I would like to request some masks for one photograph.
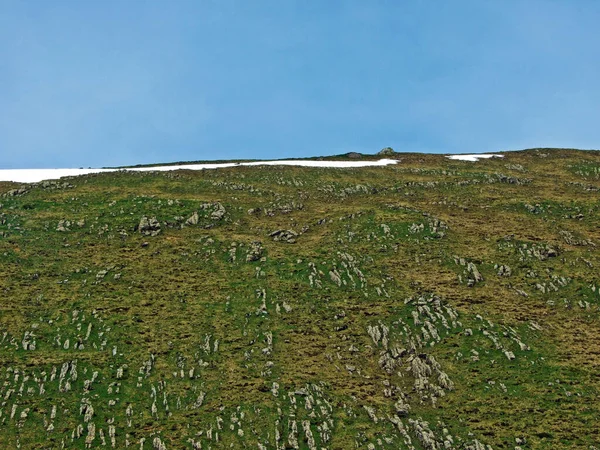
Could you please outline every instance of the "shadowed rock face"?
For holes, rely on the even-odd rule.
[[[536,150],[465,162],[440,156],[403,154],[402,161],[389,167],[327,168],[255,166],[192,172],[106,173],[29,185],[0,185],[0,448],[113,448],[404,449],[593,448],[600,439],[592,421],[599,415],[600,287],[598,272],[600,157],[596,152]]]

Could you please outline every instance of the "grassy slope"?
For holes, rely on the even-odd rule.
[[[507,153],[505,158],[476,162],[450,161],[439,155],[401,155],[398,166],[343,170],[290,167],[239,167],[214,171],[92,175],[69,180],[73,188],[32,187],[25,195],[0,197],[0,448],[93,448],[103,446],[142,448],[417,448],[591,448],[598,443],[600,339],[600,281],[598,276],[600,235],[600,153],[544,149]],[[159,236],[144,236],[134,229],[142,216],[156,217],[162,224]],[[270,232],[288,228],[300,234],[294,243],[272,240]],[[245,260],[255,241],[263,248],[257,261]],[[469,263],[473,263],[484,279],[473,284]],[[196,211],[200,212],[197,226],[182,223]],[[211,218],[219,202],[226,210],[224,218]],[[510,276],[498,276],[499,265],[510,266]],[[67,231],[56,231],[61,220],[68,220]],[[7,182],[0,187],[4,193],[15,186]]]

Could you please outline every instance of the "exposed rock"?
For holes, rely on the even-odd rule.
[[[295,243],[297,238],[298,234],[292,230],[285,230],[281,229],[270,233],[270,237],[272,237],[274,241],[281,241],[289,243]]]
[[[434,433],[429,429],[429,423],[424,421],[420,418],[416,420],[409,419],[409,422],[412,426],[414,432],[424,449],[431,450],[438,450],[439,447],[436,441]]]
[[[14,189],[10,190],[4,194],[5,197],[18,196],[22,195],[27,193],[29,191],[25,188],[16,188],[18,189]]]
[[[246,256],[246,262],[250,262],[259,260],[261,258],[263,251],[262,243],[259,241],[253,241],[255,242],[251,242],[250,247]]]
[[[405,400],[401,399],[398,399],[398,400],[394,405],[395,410],[397,415],[402,417],[407,416],[411,408],[409,404],[403,401]]]
[[[312,432],[310,428],[310,421],[306,420],[302,420],[302,426],[305,433],[306,439],[307,444],[309,448],[309,450],[317,450],[317,448]]]
[[[341,277],[339,273],[336,269],[334,269],[329,272],[330,279],[339,286],[343,285],[342,284],[342,280]]]
[[[214,206],[217,208],[211,213],[211,219],[216,220],[221,220],[225,215],[226,211],[222,204],[217,202]]]
[[[368,415],[374,423],[377,423],[378,422],[378,418],[377,416],[374,408],[366,405],[363,405],[363,407],[366,411]]]
[[[196,211],[186,220],[186,224],[189,225],[197,225],[199,221],[199,216],[197,211]]]
[[[69,231],[71,224],[71,222],[67,220],[60,220],[58,223],[56,230],[56,231],[63,232]]]
[[[376,154],[379,156],[393,156],[397,153],[390,147],[385,147]]]
[[[478,283],[484,280],[483,276],[481,274],[475,264],[471,262],[468,262],[467,265],[468,278],[467,282],[467,286],[470,287],[474,286],[474,284]]]
[[[150,218],[143,216],[140,221],[138,227],[138,231],[142,234],[148,236],[157,236],[161,231],[161,227],[159,222],[154,217]]]
[[[583,238],[579,238],[569,231],[564,230],[559,232],[559,233],[565,242],[570,245],[577,246],[586,246],[588,245],[595,246],[593,242],[589,240]]]
[[[510,267],[506,265],[500,265],[498,268],[498,276],[502,276],[507,277],[511,276],[512,272]]]

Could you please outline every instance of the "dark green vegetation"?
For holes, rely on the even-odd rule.
[[[397,166],[356,169],[314,169],[295,167],[242,167],[194,172],[100,174],[34,186],[0,183],[0,347],[0,448],[49,448],[216,449],[224,448],[299,449],[591,449],[599,447],[600,387],[600,174],[600,153],[567,150],[529,150],[477,162],[452,161],[437,155],[399,155]]]

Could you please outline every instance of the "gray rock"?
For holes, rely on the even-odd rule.
[[[71,227],[71,222],[67,220],[60,220],[58,224],[56,230],[56,231],[63,232],[69,231],[70,225]]]
[[[17,188],[19,189],[14,189],[10,190],[3,195],[7,197],[13,196],[17,196],[22,195],[28,192],[28,190],[24,188]]]
[[[401,417],[407,416],[411,408],[409,404],[404,401],[403,399],[398,399],[398,400],[394,405],[395,411],[396,409],[396,414]]]
[[[262,243],[258,241],[255,241],[250,244],[250,248],[246,256],[246,262],[251,262],[259,260],[261,258],[263,251]]]
[[[197,225],[199,221],[199,216],[197,211],[196,211],[186,220],[186,224],[189,225]]]
[[[161,231],[161,227],[159,222],[154,217],[150,218],[143,216],[140,221],[138,227],[138,231],[142,234],[148,236],[157,236]]]
[[[270,237],[272,237],[274,241],[281,241],[289,243],[295,243],[297,238],[298,234],[292,230],[285,230],[281,229],[270,233]]]
[[[385,147],[376,154],[379,156],[393,156],[397,153],[390,147]]]
[[[216,203],[215,205],[216,209],[211,213],[211,219],[216,220],[221,220],[224,216],[226,212],[225,208],[220,204],[222,203]]]
[[[475,284],[480,282],[484,280],[483,276],[481,274],[475,264],[471,262],[468,262],[467,265],[468,278],[467,282],[467,286],[472,288]]]
[[[507,277],[511,276],[512,272],[510,267],[506,265],[501,265],[498,269],[498,276],[503,276]]]

